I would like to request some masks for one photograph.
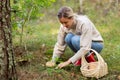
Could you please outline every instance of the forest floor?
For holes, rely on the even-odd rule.
[[[21,55],[26,55],[26,50],[25,52],[24,48],[16,47],[15,50],[17,62],[16,68],[17,66],[17,71],[19,80],[97,80],[94,78],[89,78],[83,77],[80,71],[80,67],[73,66],[72,64],[62,69],[49,68],[45,66],[45,63],[49,60],[50,60],[51,55],[50,55],[46,53],[48,49],[49,48],[41,47],[39,50],[30,52],[29,50],[27,53],[32,55],[27,56],[27,58],[23,57],[21,59]],[[118,71],[110,71],[108,72],[110,73],[105,76],[99,79],[100,80],[120,80],[120,72]],[[64,55],[62,58],[63,61],[66,60]]]

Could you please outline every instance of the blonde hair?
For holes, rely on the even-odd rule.
[[[72,18],[73,16],[73,12],[72,8],[65,6],[63,7],[61,7],[58,12],[57,16],[59,17],[57,18],[63,18],[61,17],[68,18]]]

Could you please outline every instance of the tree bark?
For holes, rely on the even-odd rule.
[[[0,60],[2,64],[0,65],[1,67],[0,75],[0,79],[5,80],[17,80],[16,71],[14,61],[13,51],[12,44],[12,38],[11,34],[12,36],[11,32],[12,34],[11,25],[11,21],[10,16],[11,16],[10,12],[11,12],[10,4],[10,0],[0,0],[0,45],[1,43],[0,50],[1,50],[0,57],[1,60]]]
[[[78,4],[79,2],[78,9],[78,14],[83,14],[83,1],[85,0],[77,0]]]
[[[83,13],[83,0],[79,0],[80,9],[80,13]]]

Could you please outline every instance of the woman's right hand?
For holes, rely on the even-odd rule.
[[[47,67],[55,67],[56,65],[56,63],[52,61],[48,61],[46,64]]]

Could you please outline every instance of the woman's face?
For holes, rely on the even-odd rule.
[[[60,23],[65,27],[67,28],[71,28],[74,21],[73,18],[68,19],[70,18],[65,18],[63,17],[59,19]]]

